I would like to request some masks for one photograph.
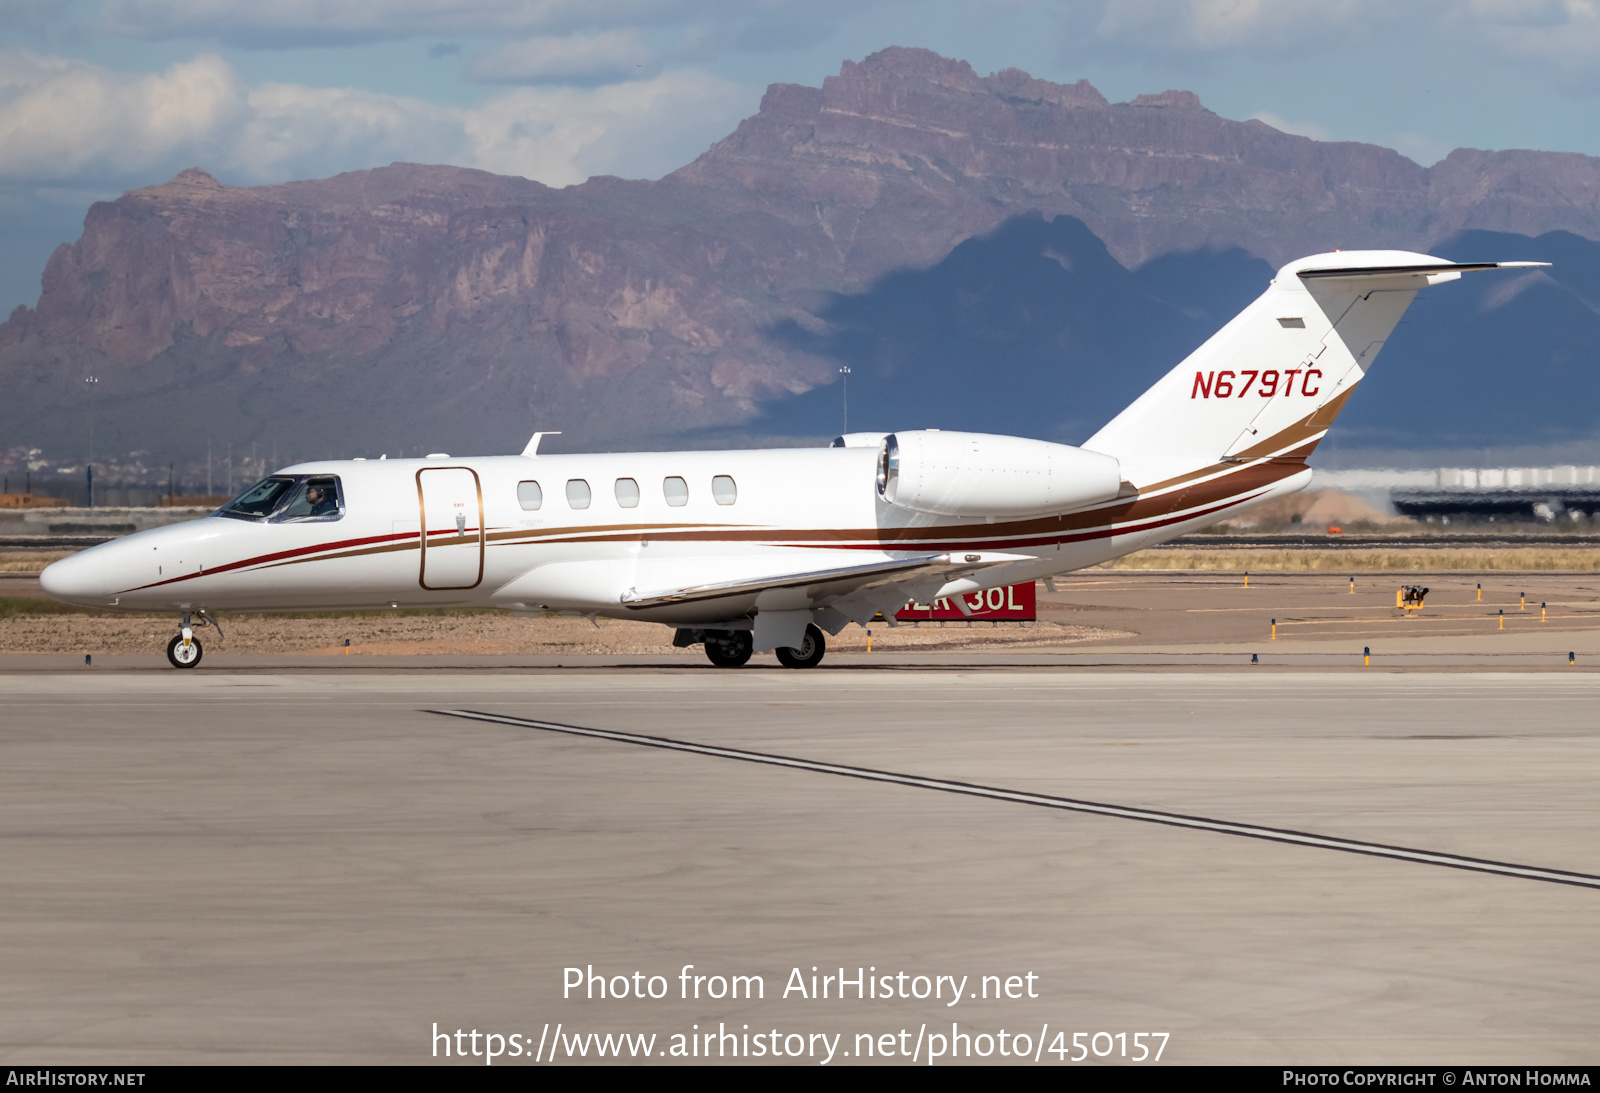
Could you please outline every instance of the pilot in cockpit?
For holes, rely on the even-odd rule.
[[[309,508],[308,515],[312,517],[337,513],[338,506],[331,490],[323,486],[312,484],[307,488],[305,500]]]

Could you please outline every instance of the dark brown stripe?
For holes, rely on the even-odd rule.
[[[497,545],[526,545],[625,542],[646,538],[668,542],[759,543],[776,546],[887,550],[926,549],[999,549],[1049,545],[1134,534],[1195,519],[1250,500],[1274,484],[1303,470],[1305,457],[1316,445],[1311,443],[1282,456],[1249,464],[1218,464],[1207,470],[1217,476],[1179,490],[1133,498],[1102,508],[1077,513],[992,524],[972,522],[917,528],[828,529],[778,529],[739,525],[665,525],[699,530],[662,531],[663,525],[646,524],[494,531],[485,537]],[[313,561],[365,556],[419,548],[420,532],[404,532],[339,541],[265,554],[127,590],[139,591],[251,567],[270,568]]]

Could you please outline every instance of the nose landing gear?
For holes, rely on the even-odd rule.
[[[171,639],[166,650],[169,661],[175,668],[193,668],[199,664],[203,654],[202,646],[194,636],[190,612],[183,612],[180,633]],[[196,611],[199,617],[198,622],[200,626],[210,625],[218,630],[218,636],[222,637],[222,630],[215,620],[203,609]]]
[[[189,627],[185,626],[184,633],[173,637],[167,647],[167,657],[173,666],[179,668],[193,668],[201,661],[202,647],[198,640],[193,637]]]

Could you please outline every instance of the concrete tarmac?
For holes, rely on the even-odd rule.
[[[473,672],[442,666],[425,671],[7,672],[0,744],[0,1055],[6,1063],[447,1062],[434,1031],[495,1033],[547,1061],[556,1034],[653,1033],[652,1062],[705,1031],[732,1033],[710,1051],[782,1047],[785,1061],[821,1063],[833,1035],[833,1065],[908,1056],[944,1044],[1014,1065],[1021,1032],[1042,1063],[1076,1055],[1074,1032],[1112,1061],[1166,1032],[1163,1063],[1593,1063],[1600,1052],[1600,891],[1027,805],[441,716],[428,710],[465,708],[1600,875],[1598,677],[1584,673],[1490,674],[978,670]],[[660,976],[661,999],[564,997],[565,968],[591,968],[633,992]],[[837,999],[839,968],[891,978],[892,998]],[[713,999],[719,976],[761,976],[764,998]],[[966,977],[965,998],[901,998],[942,976]]]

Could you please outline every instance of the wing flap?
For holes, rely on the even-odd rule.
[[[947,580],[958,579],[994,565],[1035,560],[1028,556],[991,552],[964,552],[926,555],[810,571],[794,571],[738,580],[643,591],[631,589],[620,597],[623,606],[636,610],[665,605],[691,603],[784,590],[802,591],[816,605],[867,590],[920,577],[940,576]]]

